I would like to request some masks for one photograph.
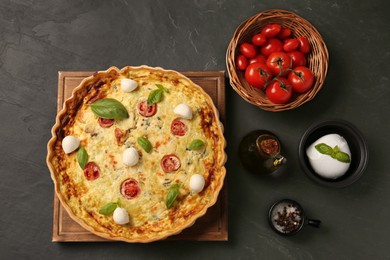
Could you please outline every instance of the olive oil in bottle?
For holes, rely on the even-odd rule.
[[[256,130],[247,134],[241,141],[239,148],[239,157],[243,165],[247,170],[251,172],[265,175],[274,172],[279,169],[282,165],[286,163],[286,158],[281,155],[281,144],[278,138],[272,133],[268,131],[264,130]]]

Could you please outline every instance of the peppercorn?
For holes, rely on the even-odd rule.
[[[275,223],[283,229],[281,230],[285,233],[290,233],[296,231],[300,226],[302,219],[300,210],[294,206],[293,206],[289,204],[288,207],[293,209],[295,209],[291,211],[287,211],[287,207],[285,206],[283,207],[283,211],[281,212],[277,212],[278,218],[273,220]]]

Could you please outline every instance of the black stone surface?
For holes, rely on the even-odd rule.
[[[200,1],[54,1],[2,0],[0,4],[0,114],[1,121],[0,176],[0,259],[182,259],[186,258],[205,259],[374,259],[389,258],[390,230],[390,161],[388,157],[390,144],[390,93],[389,88],[390,2],[385,0],[357,1],[316,1],[312,0],[296,1]],[[323,89],[312,102],[292,111],[277,113],[266,112],[247,103],[227,85],[227,115],[226,136],[228,143],[229,234],[229,242],[159,242],[151,244],[97,243],[51,243],[53,187],[45,162],[46,146],[56,114],[57,70],[103,70],[112,65],[118,66],[147,64],[177,70],[224,70],[227,45],[237,26],[248,17],[273,7],[293,11],[310,21],[322,34],[330,53],[329,72]],[[333,189],[319,186],[308,179],[298,166],[298,143],[305,129],[314,122],[329,118],[346,119],[358,127],[367,139],[370,155],[369,165],[363,177],[354,185],[341,189]],[[239,141],[248,132],[255,129],[268,129],[279,135],[286,149],[288,159],[288,169],[282,178],[264,178],[245,171],[238,161],[236,154]],[[306,228],[295,237],[281,237],[273,232],[267,222],[267,211],[272,202],[283,198],[290,198],[300,202],[309,216],[321,219],[323,223],[320,229]]]

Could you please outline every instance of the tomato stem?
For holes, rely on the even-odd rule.
[[[286,92],[288,92],[287,87],[290,85],[286,85],[284,82],[277,78],[274,79],[277,80],[280,84],[280,88]]]
[[[263,88],[263,90],[265,90],[269,84],[273,82],[273,81],[277,79],[277,77],[276,77],[272,79],[267,81],[266,82]]]
[[[302,74],[302,72],[298,72],[294,70],[290,70],[301,80],[299,81],[304,82],[304,78]]]

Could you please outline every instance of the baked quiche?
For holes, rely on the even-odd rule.
[[[202,89],[187,78],[177,72],[143,66],[137,67],[128,66],[120,70],[114,67],[87,78],[75,89],[57,116],[52,132],[52,137],[48,144],[47,162],[55,185],[55,191],[62,204],[72,218],[89,231],[104,238],[129,242],[149,242],[162,239],[177,233],[190,226],[214,204],[223,185],[226,172],[224,166],[226,156],[224,151],[225,141],[218,113],[211,99]]]

